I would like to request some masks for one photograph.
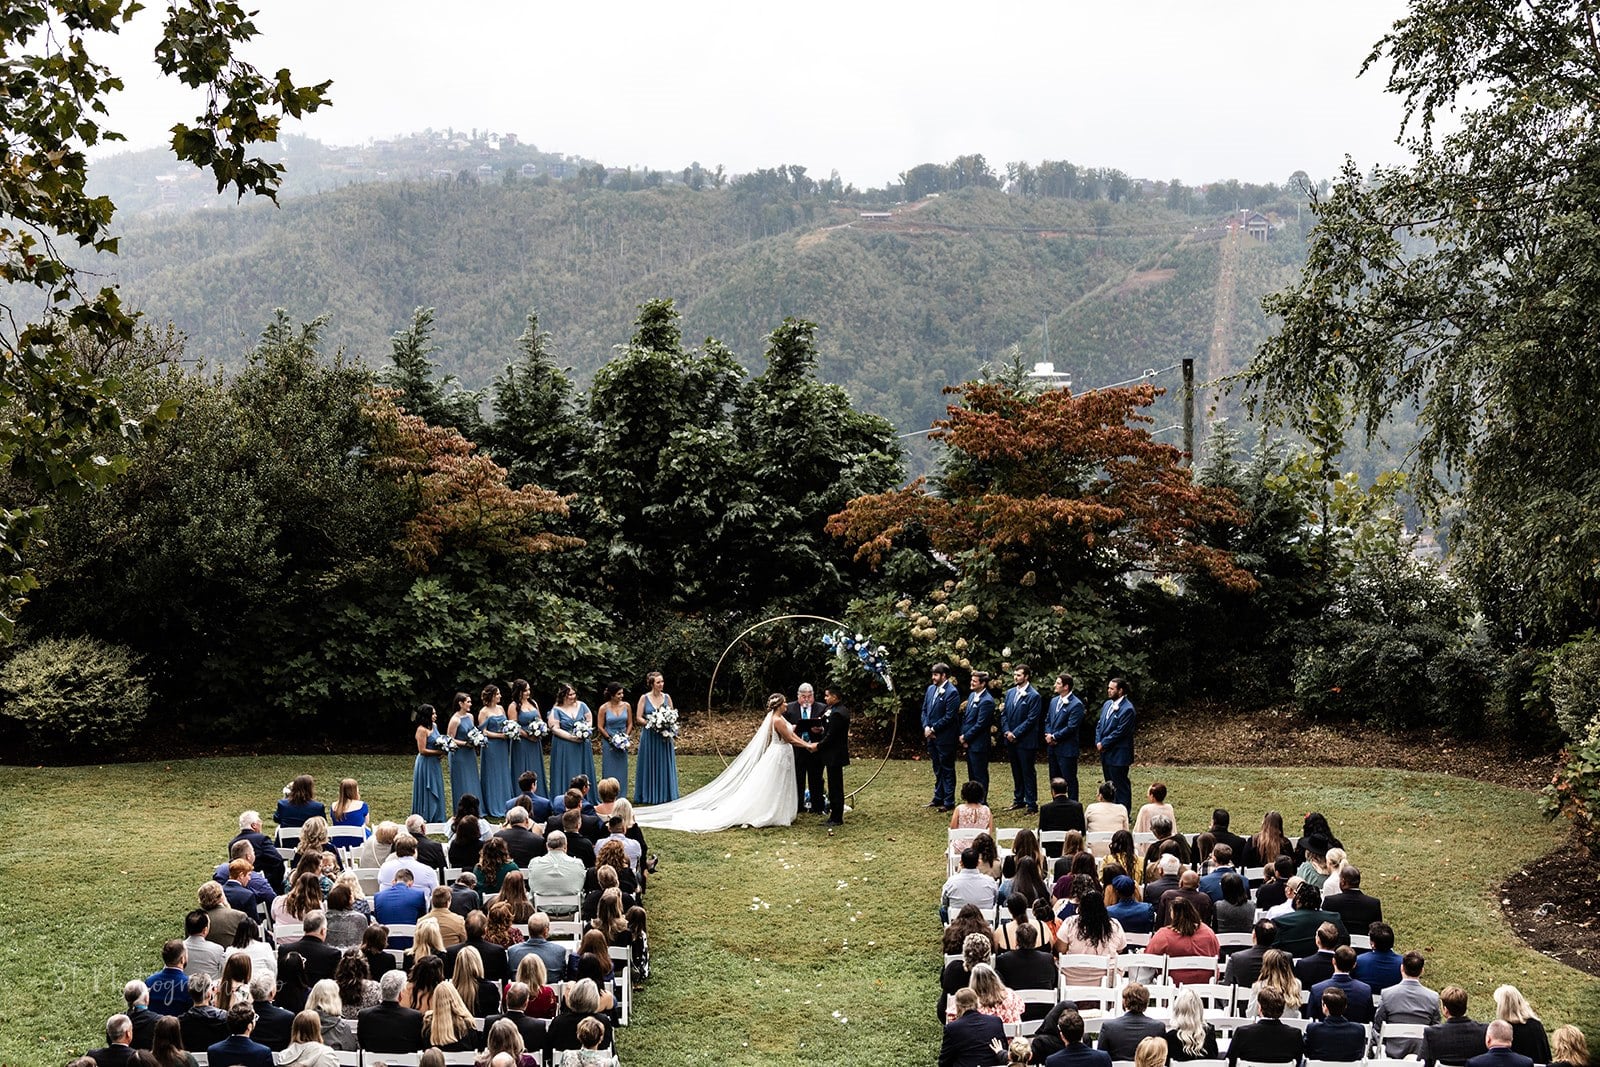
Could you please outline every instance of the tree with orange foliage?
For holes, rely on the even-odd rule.
[[[996,660],[1029,660],[1047,670],[1063,666],[1086,675],[1123,671],[1138,675],[1143,661],[1130,636],[1129,592],[1140,576],[1164,582],[1202,571],[1226,588],[1250,593],[1257,582],[1228,552],[1207,544],[1206,532],[1244,519],[1231,492],[1194,484],[1178,449],[1152,440],[1144,411],[1160,393],[1149,385],[1074,395],[1065,391],[1032,392],[1021,382],[972,381],[948,391],[960,397],[931,435],[948,449],[941,475],[931,486],[921,480],[897,491],[860,497],[830,519],[828,530],[854,548],[858,558],[884,567],[890,583],[901,585],[891,610],[859,618],[917,661],[937,659],[994,670]],[[928,590],[924,599],[906,587],[920,584]]]

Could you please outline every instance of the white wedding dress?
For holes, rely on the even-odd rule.
[[[713,832],[736,826],[788,826],[795,820],[798,805],[793,748],[774,730],[774,713],[768,714],[749,743],[720,775],[698,790],[668,803],[634,808],[636,822],[645,827],[699,833]]]

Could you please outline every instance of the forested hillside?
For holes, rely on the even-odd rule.
[[[889,219],[872,219],[821,194],[827,189],[778,169],[717,189],[675,185],[623,192],[568,183],[443,181],[359,185],[258,208],[136,219],[128,223],[120,256],[105,262],[130,302],[158,322],[172,321],[190,337],[189,356],[224,365],[237,365],[277,306],[299,319],[329,315],[326,339],[373,365],[385,361],[389,338],[419,305],[437,308],[436,361],[470,387],[483,386],[511,357],[527,311],[537,309],[558,357],[585,382],[624,336],[638,304],[658,296],[677,299],[688,337],[717,336],[751,367],[772,324],[791,314],[819,323],[820,376],[845,386],[861,408],[885,415],[905,432],[925,427],[943,409],[942,387],[970,378],[986,361],[1046,358],[1042,324],[1049,322],[1049,356],[1084,389],[1196,356],[1205,380],[1214,329],[1223,340],[1221,367],[1240,368],[1264,333],[1259,298],[1288,281],[1304,247],[1293,219],[1266,243],[1224,236],[1216,218],[1179,212],[1160,200],[1111,202],[1019,195],[976,186],[895,206]],[[1236,246],[1231,299],[1217,300],[1219,265],[1230,241]],[[1173,373],[1155,384],[1176,386]]]

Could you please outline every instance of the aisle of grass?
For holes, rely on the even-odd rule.
[[[936,1048],[937,897],[944,819],[920,808],[930,788],[926,763],[891,763],[832,838],[813,816],[792,827],[697,836],[653,832],[649,841],[663,863],[650,889],[654,980],[638,994],[636,1023],[618,1037],[624,1064],[923,1064]],[[92,1043],[101,1021],[119,1006],[122,982],[155,971],[160,942],[177,932],[199,881],[217,860],[243,806],[268,809],[289,776],[307,770],[327,786],[345,773],[357,776],[375,813],[395,813],[409,804],[409,761],[398,757],[276,757],[61,769],[0,768],[0,1037],[0,1064],[57,1064]],[[1533,796],[1452,778],[1359,769],[1139,768],[1139,780],[1162,775],[1187,829],[1204,822],[1214,804],[1232,808],[1240,833],[1268,806],[1281,810],[1291,824],[1312,808],[1326,812],[1402,938],[1429,957],[1428,984],[1462,983],[1481,1017],[1493,985],[1509,980],[1524,990],[1550,1025],[1573,1020],[1592,1033],[1600,1024],[1600,982],[1532,952],[1514,940],[1495,907],[1493,889],[1505,874],[1557,844],[1563,830],[1539,820]],[[712,756],[681,760],[686,789],[708,779],[722,765]],[[873,768],[857,764],[846,781],[861,782]]]

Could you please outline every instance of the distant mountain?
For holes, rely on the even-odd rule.
[[[943,387],[973,376],[985,362],[1051,359],[1078,389],[1106,385],[1194,357],[1202,380],[1243,367],[1265,331],[1259,300],[1294,277],[1305,249],[1292,209],[1258,219],[1260,240],[1246,234],[1238,215],[1196,217],[1155,198],[1115,202],[1015,195],[976,186],[887,207],[842,203],[825,188],[780,170],[700,190],[678,183],[626,192],[524,178],[519,170],[482,182],[472,172],[435,180],[361,184],[224,211],[150,214],[126,221],[121,255],[99,263],[121,284],[126,301],[189,335],[189,355],[227,366],[239,362],[276,306],[301,319],[330,315],[329,340],[375,366],[387,360],[388,339],[420,304],[437,308],[436,361],[471,387],[483,386],[510,359],[527,310],[536,308],[559,356],[584,381],[628,335],[637,304],[660,295],[678,300],[687,337],[716,336],[750,367],[760,366],[764,335],[789,314],[819,322],[822,376],[846,386],[861,408],[885,415],[907,432],[922,429],[944,409]],[[1161,426],[1177,421],[1174,396],[1156,413]],[[1154,380],[1176,393],[1178,374],[1164,371]]]

